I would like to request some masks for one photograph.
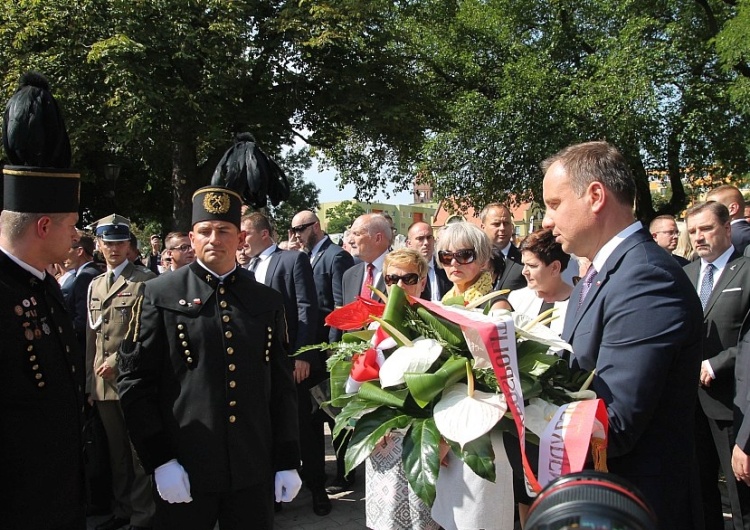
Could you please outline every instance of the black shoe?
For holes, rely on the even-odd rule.
[[[94,530],[117,530],[129,523],[129,520],[116,517],[117,516],[112,516],[111,518],[96,526]]]
[[[274,502],[274,512],[277,513],[281,512],[283,506],[281,502]]]
[[[316,515],[321,516],[325,516],[329,514],[332,509],[332,505],[330,500],[326,492],[323,488],[311,490],[312,496],[313,511]]]
[[[353,485],[355,480],[355,476],[353,472],[345,477],[337,477],[329,486],[325,488],[326,493],[330,495],[335,495],[350,490]]]
[[[150,527],[146,527],[140,526],[132,525],[128,527],[128,530],[152,530],[152,528]]]

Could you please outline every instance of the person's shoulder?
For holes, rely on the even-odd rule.
[[[361,261],[357,263],[356,263],[346,271],[344,273],[344,278],[347,278],[356,275],[358,270],[362,269],[364,267],[363,263],[365,263]]]

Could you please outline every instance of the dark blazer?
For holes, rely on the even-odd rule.
[[[517,247],[511,243],[507,257],[505,257],[505,267],[503,272],[496,280],[493,288],[495,291],[505,289],[514,290],[526,287],[527,283],[526,278],[522,275],[523,267],[521,253]]]
[[[743,325],[743,336],[738,346],[735,371],[736,390],[734,400],[734,431],[736,435],[735,443],[746,453],[750,454],[750,417],[746,422],[744,418],[750,414],[750,315],[748,315]]]
[[[94,262],[90,262],[77,269],[73,284],[66,299],[66,305],[73,321],[73,326],[82,352],[86,352],[86,342],[87,312],[88,306],[87,298],[88,288],[92,280],[103,272]]]
[[[734,247],[739,253],[743,253],[750,243],[750,223],[743,219],[731,223],[731,240]]]
[[[269,262],[265,277],[265,284],[282,294],[287,323],[290,349],[289,353],[294,354],[300,347],[315,344],[318,321],[318,310],[315,286],[312,269],[308,256],[304,253],[297,251],[287,251],[277,248],[269,258]],[[321,365],[320,354],[314,350],[295,357],[311,363],[311,369],[319,371],[325,368]]]
[[[750,308],[750,258],[745,258],[735,250],[714,287],[704,312],[703,333],[703,350],[702,359],[708,359],[716,377],[707,388],[700,386],[698,393],[703,410],[709,418],[721,420],[732,420],[735,383],[735,363],[738,343],[742,325]],[[686,265],[684,269],[693,285],[696,292],[699,279],[701,260],[697,260]]]
[[[326,328],[325,319],[335,308],[344,305],[344,298],[342,282],[344,273],[355,264],[351,255],[333,242],[327,236],[325,240],[311,262],[316,292],[317,307],[319,312],[316,337],[315,342],[333,342],[339,340],[341,336],[341,331],[335,328]]]
[[[343,303],[347,304],[354,301],[356,297],[360,294],[362,285],[364,278],[366,266],[365,262],[359,262],[345,272],[342,279],[343,297]],[[375,286],[377,288],[385,293],[386,287],[382,273]]]
[[[693,528],[691,480],[694,467],[694,418],[701,349],[701,306],[697,295],[684,272],[672,257],[657,245],[646,230],[642,229],[622,241],[598,273],[581,307],[575,311],[583,283],[579,282],[571,296],[571,306],[567,313],[562,337],[573,346],[573,365],[588,371],[598,370],[591,387],[606,404],[609,418],[609,439],[606,462],[610,471],[631,481],[644,495],[657,512],[660,530]]]
[[[49,274],[41,281],[11,260],[4,252],[0,252],[0,466],[3,478],[0,488],[0,510],[3,528],[42,530],[61,527],[85,528],[85,504],[82,432],[83,382],[83,356],[78,350],[76,339],[57,281]]]
[[[439,289],[439,300],[453,287],[453,283],[449,280],[445,271],[442,267],[438,265],[435,258],[433,256],[433,265]],[[431,300],[431,287],[429,281],[428,281],[421,295],[421,299]]]
[[[191,491],[206,492],[236,491],[272,479],[274,471],[299,468],[297,397],[284,344],[286,334],[283,303],[279,293],[257,282],[250,272],[239,267],[221,282],[196,262],[145,283],[137,327],[133,326],[120,351],[118,389],[129,434],[145,469],[149,472],[175,457],[188,473]]]

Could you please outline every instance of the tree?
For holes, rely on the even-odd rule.
[[[334,234],[337,233],[342,233],[349,228],[358,217],[366,213],[364,208],[358,203],[350,201],[343,201],[327,211],[327,220],[326,232]]]

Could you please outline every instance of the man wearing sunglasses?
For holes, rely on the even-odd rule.
[[[439,302],[447,291],[451,289],[452,284],[448,279],[444,269],[437,267],[434,255],[435,240],[432,227],[427,222],[417,221],[408,228],[407,235],[406,246],[418,252],[424,257],[428,264],[428,279],[424,289],[421,294],[421,298],[437,302]]]
[[[171,259],[171,263],[167,264],[169,269],[174,271],[195,261],[195,252],[190,242],[189,235],[184,232],[170,232],[165,239],[166,248],[169,252],[169,256]]]
[[[508,289],[513,290],[522,288],[526,286],[526,280],[522,273],[523,268],[520,250],[511,241],[514,230],[511,211],[508,207],[500,203],[490,203],[480,213],[481,228],[489,238],[493,246],[493,253],[491,261],[494,272],[494,290]]]

